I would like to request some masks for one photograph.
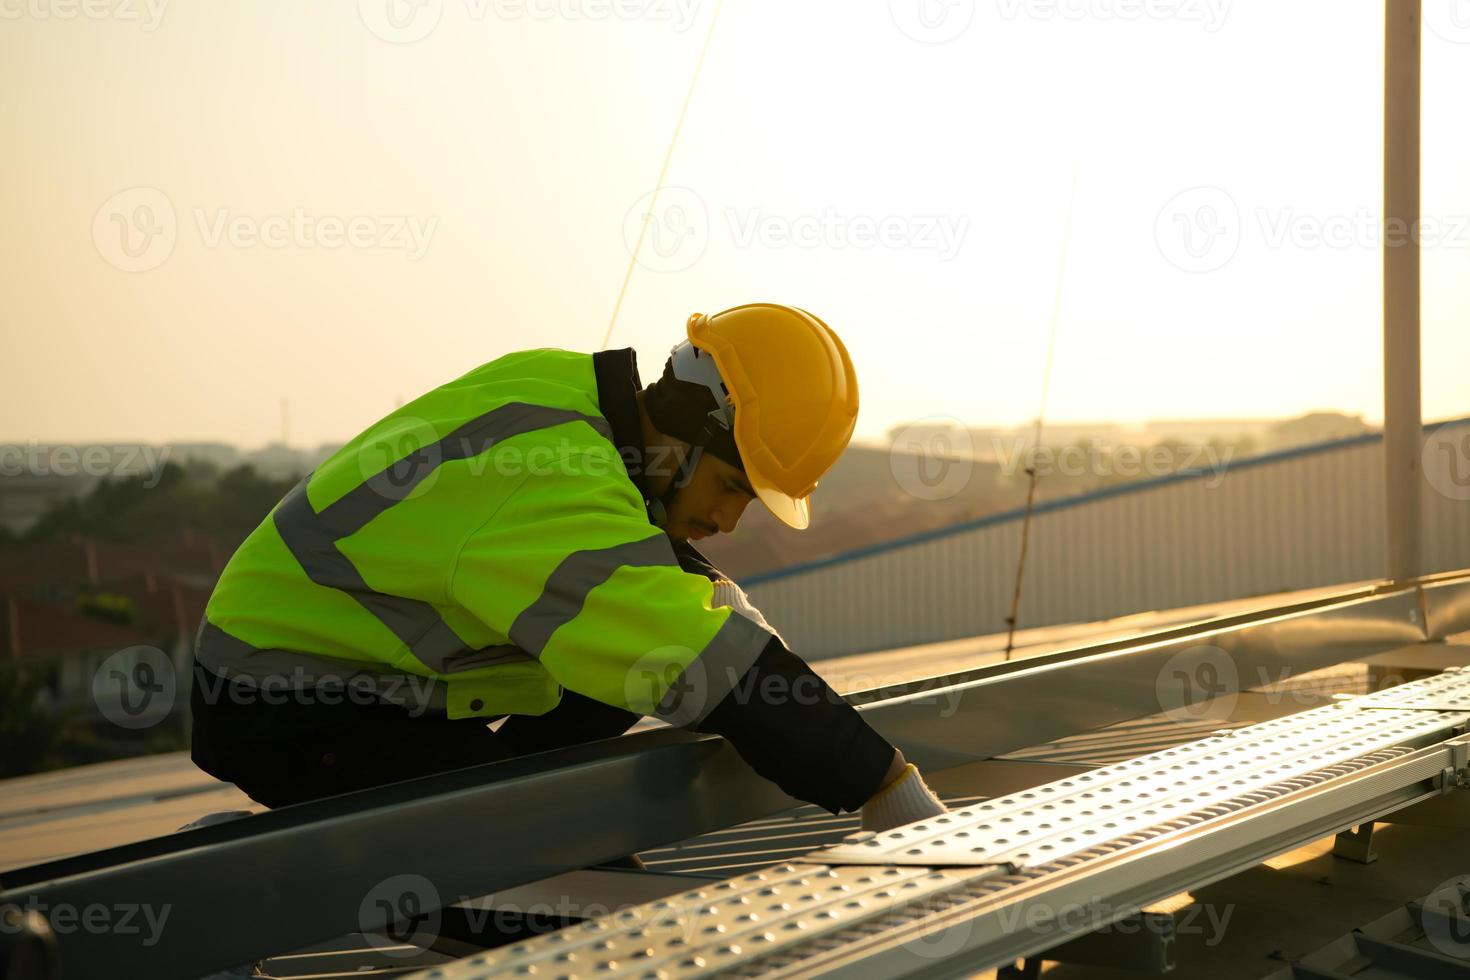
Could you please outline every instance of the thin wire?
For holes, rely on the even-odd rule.
[[[1040,399],[1033,437],[1033,452],[1039,449],[1048,398],[1057,330],[1059,321],[1072,232],[1076,197],[1077,175],[1074,168],[1065,223],[1060,260],[1052,310],[1048,343],[1044,367]],[[1022,526],[1020,548],[1010,612],[1007,618],[1008,630],[1004,659],[1010,660],[1017,623],[1022,589],[1023,575],[1029,540],[1029,530],[1037,481],[1037,473],[1034,463],[1025,468],[1028,475],[1028,489]]]
[[[607,348],[650,224],[655,211],[659,194],[663,187],[682,128],[718,23],[724,0],[717,0],[706,35],[663,161],[648,207],[644,214],[637,239],[628,263],[600,349]]]

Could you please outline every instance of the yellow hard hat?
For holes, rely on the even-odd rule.
[[[810,522],[808,498],[822,475],[835,463],[850,441],[858,412],[858,384],[848,353],[837,334],[821,320],[805,310],[782,305],[761,303],[738,306],[712,315],[693,314],[686,323],[689,342],[712,356],[732,403],[734,439],[749,483],[772,514],[788,526],[804,530]]]

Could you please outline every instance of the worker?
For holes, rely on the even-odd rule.
[[[859,402],[854,370],[838,334],[812,314],[786,305],[752,304],[692,318],[655,384],[643,387],[631,348],[585,354],[549,348],[508,353],[404,405],[329,457],[287,494],[233,554],[210,597],[197,639],[192,696],[194,762],[270,808],[622,734],[646,714],[688,730],[723,735],[754,770],[789,794],[833,812],[861,811],[863,827],[878,831],[941,813],[944,807],[911,764],[787,647],[741,589],[706,560],[689,542],[735,529],[748,502],[757,498],[783,523],[799,530],[809,524],[809,494],[851,439]]]

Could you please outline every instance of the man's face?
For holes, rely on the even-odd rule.
[[[718,532],[729,533],[734,530],[745,508],[755,496],[744,472],[709,453],[701,453],[691,476],[675,496],[667,521],[666,532],[675,541],[695,541]]]

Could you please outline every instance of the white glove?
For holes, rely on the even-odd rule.
[[[748,596],[737,584],[727,579],[720,579],[713,583],[712,606],[727,606],[751,620],[784,643],[784,639],[764,618],[760,611],[750,603]]]
[[[881,832],[948,812],[944,804],[928,787],[914,765],[910,762],[900,776],[866,802],[861,809],[861,830]]]

